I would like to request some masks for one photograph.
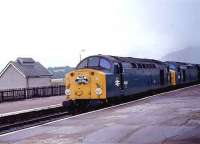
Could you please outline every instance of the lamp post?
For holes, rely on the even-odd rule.
[[[80,54],[80,62],[82,58],[82,55],[81,55],[84,51],[85,53],[85,49],[81,49]]]

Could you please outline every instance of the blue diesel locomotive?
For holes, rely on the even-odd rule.
[[[171,73],[174,72],[175,74],[175,79],[174,77],[175,85],[185,84],[198,81],[199,79],[199,75],[200,69],[199,71],[198,65],[191,64],[187,63],[177,62],[166,62],[167,65],[168,63]]]
[[[143,59],[128,57],[123,57],[104,55],[95,55],[86,58],[77,65],[76,69],[66,74],[65,79],[65,84],[66,88],[65,92],[66,96],[66,101],[63,102],[63,106],[87,105],[94,102],[101,103],[106,103],[113,99],[118,99],[135,94],[148,91],[150,90],[154,90],[176,85],[188,83],[198,81],[200,76],[200,66],[185,63],[171,62],[162,62],[157,60],[149,59]]]

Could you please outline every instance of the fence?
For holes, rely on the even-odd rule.
[[[14,101],[26,99],[41,97],[48,97],[53,96],[64,95],[65,91],[65,87],[64,85],[60,85],[58,86],[42,87],[30,88],[14,89],[4,90],[0,91],[0,103],[3,102],[10,101]]]

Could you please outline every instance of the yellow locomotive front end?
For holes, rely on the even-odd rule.
[[[100,100],[106,100],[106,78],[104,72],[92,69],[79,69],[72,71],[65,75],[65,86],[66,88],[65,93],[66,97],[66,101],[77,102],[81,100],[83,101]]]
[[[95,56],[91,56],[84,59],[78,64],[75,70],[70,72],[66,74],[65,79],[65,87],[66,87],[65,91],[66,99],[63,103],[63,106],[68,108],[71,109],[81,109],[88,106],[93,105],[97,105],[108,102],[107,101],[107,80],[106,80],[108,73],[111,73],[112,69],[112,64],[107,57],[99,55]]]

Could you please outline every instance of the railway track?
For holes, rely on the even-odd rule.
[[[23,113],[12,115],[1,117],[0,118],[0,135],[6,133],[29,127],[32,126],[41,124],[65,117],[69,117],[70,116],[69,112],[67,112],[64,108],[60,106],[60,107],[53,108],[42,110],[33,111],[25,113]]]
[[[60,106],[61,107],[56,107],[43,110],[31,111],[32,112],[23,113],[1,117],[0,118],[0,135],[3,134],[14,131],[29,127],[38,125],[42,124],[56,120],[63,118],[69,117],[73,115],[76,115],[82,113],[99,109],[115,105],[120,104],[127,102],[137,100],[146,97],[161,93],[170,91],[197,84],[199,83],[193,83],[191,84],[186,84],[179,86],[174,87],[170,87],[163,89],[156,90],[138,94],[135,95],[125,99],[121,99],[120,101],[112,101],[107,105],[102,106],[89,109],[90,110],[81,111],[72,114],[67,111],[66,110],[64,107]]]

